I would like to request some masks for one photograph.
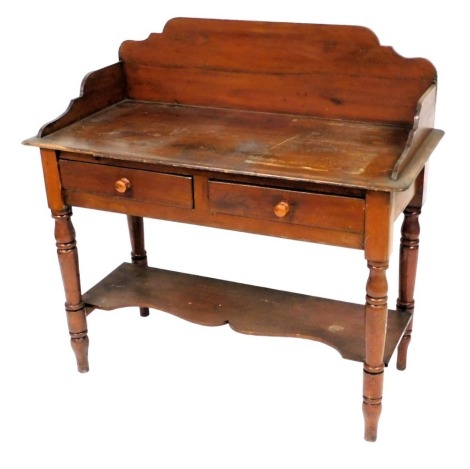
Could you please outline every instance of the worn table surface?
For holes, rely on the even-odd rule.
[[[129,100],[125,100],[119,103],[41,139],[32,139],[28,142],[46,148],[78,152],[115,159],[140,162],[165,164],[182,168],[200,169],[238,174],[252,175],[365,188],[392,190],[402,189],[403,181],[391,181],[390,174],[405,146],[410,129],[398,126],[315,118],[309,116],[162,104]]]

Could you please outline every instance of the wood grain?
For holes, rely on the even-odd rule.
[[[418,99],[436,79],[436,72],[431,63],[423,59],[405,59],[388,47],[381,46],[373,33],[366,28],[347,26],[206,20],[176,19],[167,24],[162,34],[151,34],[146,41],[126,41],[121,46],[119,55],[124,65],[130,97],[134,99],[288,113],[297,113],[321,117],[412,124]]]
[[[405,127],[321,119],[303,116],[184,106],[174,106],[130,100],[126,100],[41,139],[31,139],[28,143],[68,152],[78,152],[111,159],[169,165],[181,168],[216,171],[223,173],[258,176],[368,189],[405,190],[412,184],[420,169],[409,165],[396,182],[390,179],[391,171],[406,145],[409,131]]]
[[[206,326],[217,326],[228,324],[236,331],[246,334],[306,338],[322,342],[336,349],[345,358],[357,361],[364,361],[364,306],[350,303],[258,287],[142,266],[123,263],[98,284],[83,295],[88,307],[109,310],[131,306],[149,307],[173,314],[189,321]],[[385,362],[389,361],[395,347],[409,320],[409,314],[405,312],[389,311],[386,352]]]

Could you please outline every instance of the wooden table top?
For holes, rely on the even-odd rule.
[[[405,190],[411,182],[413,176],[402,175],[396,182],[390,178],[392,169],[405,148],[410,129],[405,126],[326,119],[292,114],[272,113],[206,107],[163,104],[133,100],[124,100],[118,103],[42,138],[31,138],[24,143],[51,149],[76,152],[114,159],[233,174],[249,175],[378,190],[394,191]]]

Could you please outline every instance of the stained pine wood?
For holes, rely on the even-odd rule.
[[[76,245],[75,232],[71,219],[71,210],[68,208],[62,211],[52,210],[52,215],[55,220],[55,228],[54,233],[56,241],[57,251],[64,287],[66,300],[65,307],[71,341],[71,345],[75,353],[78,371],[85,372],[89,371],[88,356],[88,347],[89,343],[86,316],[86,310],[85,305],[82,299],[79,273],[78,254]]]
[[[125,87],[125,80],[121,63],[117,63],[97,71],[88,73],[83,80],[80,90],[80,97],[72,100],[63,115],[51,122],[44,125],[39,131],[38,136],[45,136],[71,124],[76,121],[84,118],[125,98],[126,94]]]
[[[345,357],[363,362],[363,405],[365,440],[375,441],[381,412],[385,367],[399,342],[398,368],[405,368],[415,302],[414,289],[418,257],[419,214],[425,199],[428,160],[444,133],[434,128],[437,81],[435,66],[423,58],[403,58],[390,47],[382,46],[373,32],[363,27],[192,19],[180,18],[169,21],[162,33],[153,33],[145,41],[126,41],[120,46],[118,62],[88,75],[83,81],[80,96],[72,100],[66,112],[23,143],[40,147],[48,202],[55,221],[57,250],[63,279],[69,328],[79,371],[88,371],[88,336],[86,314],[95,309],[139,306],[143,316],[154,307],[199,324],[218,325],[226,323],[244,333],[308,338],[330,344]],[[363,306],[148,268],[143,229],[143,216],[327,244],[363,250],[369,272]],[[132,248],[131,263],[122,265],[82,297],[75,234],[71,219],[72,206],[117,212],[127,215]],[[387,270],[393,245],[394,221],[405,211],[400,252],[398,310],[388,308]]]
[[[420,232],[419,217],[421,209],[410,206],[405,210],[403,223],[401,229],[400,250],[400,273],[399,295],[397,301],[397,309],[403,310],[409,312],[412,316],[414,309],[414,294],[419,247],[419,238]],[[412,327],[412,319],[411,319],[400,343],[397,356],[397,367],[402,370],[406,369],[408,347],[411,339]]]
[[[59,164],[62,180],[62,185],[65,190],[72,191],[79,191],[113,197],[121,197],[153,203],[188,208],[193,208],[193,187],[192,178],[179,175],[117,167],[61,160]],[[127,180],[126,189],[122,191],[116,190],[116,183],[123,180]]]
[[[30,144],[61,151],[84,153],[113,159],[175,166],[181,168],[216,171],[224,173],[261,176],[379,190],[405,190],[418,175],[421,167],[412,167],[396,181],[391,179],[392,170],[406,146],[410,129],[398,126],[328,120],[302,116],[183,106],[174,106],[126,100],[43,138],[29,140]]]
[[[228,324],[237,332],[256,335],[305,338],[320,341],[334,348],[345,358],[357,361],[364,361],[364,328],[363,305],[344,302],[281,291],[164,270],[124,263],[83,295],[87,307],[108,310],[132,306],[140,306],[154,308],[177,316],[200,325],[217,326]],[[388,314],[387,343],[384,362],[389,361],[398,342],[410,319],[409,313],[390,310]]]
[[[364,220],[365,204],[364,199],[348,197],[342,197],[323,194],[276,189],[250,185],[238,184],[216,181],[209,181],[209,203],[211,211],[252,218],[256,218],[286,223],[290,223],[362,233],[364,229]],[[280,203],[288,207],[283,209],[281,214],[277,213],[276,208]]]
[[[256,218],[210,211],[204,204],[207,200],[207,178],[198,176],[195,180],[195,194],[198,189],[201,195],[195,202],[195,208],[191,209],[162,204],[158,204],[135,200],[131,198],[116,196],[111,197],[88,193],[83,191],[72,191],[64,190],[64,201],[70,205],[126,214],[131,213],[137,216],[202,225],[217,228],[227,229],[257,234],[287,238],[296,240],[313,242],[357,249],[362,249],[364,245],[364,232],[345,231],[335,227],[326,228],[322,227],[282,221]]]
[[[128,226],[132,250],[131,255],[132,263],[137,265],[146,266],[148,265],[147,260],[147,253],[145,249],[144,224],[143,218],[129,215],[127,216]],[[149,309],[146,307],[140,307],[140,315],[146,318],[149,314]]]
[[[417,100],[436,79],[436,72],[432,64],[423,59],[405,59],[389,48],[380,45],[375,35],[369,29],[359,27],[257,22],[201,21],[189,19],[175,19],[168,23],[162,34],[153,34],[145,41],[127,41],[121,46],[119,55],[123,63],[128,83],[129,96],[134,99],[290,113],[297,113],[322,117],[411,124],[415,113]],[[402,80],[405,69],[407,80]]]

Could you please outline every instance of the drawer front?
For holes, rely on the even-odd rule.
[[[215,181],[209,181],[209,202],[211,212],[247,217],[293,224],[360,233],[364,232],[364,223],[365,203],[363,199],[341,196],[313,193]]]
[[[65,160],[60,160],[59,165],[63,189],[73,191],[112,197],[185,208],[193,208],[193,184],[192,177],[150,171],[140,170],[97,164]]]

